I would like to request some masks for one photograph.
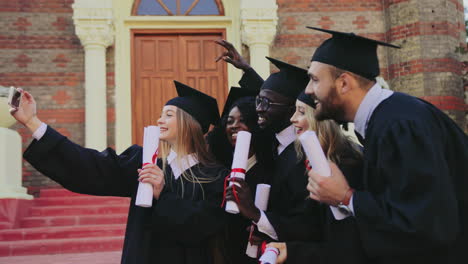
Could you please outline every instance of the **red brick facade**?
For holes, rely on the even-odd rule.
[[[278,0],[278,31],[271,50],[271,56],[302,66],[306,67],[315,48],[329,36],[304,28],[308,25],[351,32],[403,46],[401,50],[379,49],[382,76],[387,79],[392,89],[412,94],[426,99],[448,113],[459,124],[466,129],[467,104],[464,96],[465,92],[461,77],[463,68],[460,57],[454,50],[465,42],[462,0],[319,0]],[[39,117],[79,144],[84,144],[84,52],[79,40],[74,31],[71,6],[74,0],[0,0],[0,84],[6,86],[13,85],[23,87],[31,91],[37,99],[39,107]],[[114,145],[114,47],[109,47],[107,53],[107,70],[108,142],[110,146]],[[24,162],[23,184],[33,193],[42,186],[54,186],[53,182],[42,176]],[[17,125],[13,127],[23,135],[25,148],[31,139],[26,130]]]

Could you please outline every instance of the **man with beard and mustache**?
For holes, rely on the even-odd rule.
[[[330,119],[355,123],[356,130],[364,147],[364,169],[359,180],[361,187],[354,190],[350,188],[345,177],[335,164],[330,162],[331,176],[325,177],[310,170],[308,188],[312,199],[341,208],[355,219],[360,237],[360,246],[365,252],[368,263],[460,263],[463,252],[467,250],[468,195],[465,189],[468,184],[468,140],[466,135],[448,116],[432,105],[420,99],[401,93],[383,89],[374,81],[379,72],[377,45],[395,46],[348,33],[313,28],[333,35],[318,47],[312,58],[308,72],[310,80],[305,92],[315,98],[317,105],[315,116],[318,120]]]

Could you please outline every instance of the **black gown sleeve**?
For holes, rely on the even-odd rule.
[[[417,250],[426,249],[447,245],[454,240],[460,227],[457,204],[454,189],[449,174],[449,169],[445,160],[443,141],[437,142],[431,141],[431,133],[434,133],[434,129],[421,121],[401,120],[391,124],[377,132],[379,136],[374,136],[370,143],[366,145],[365,177],[373,188],[369,191],[355,191],[353,198],[353,206],[363,245],[367,253],[371,256],[379,256],[407,254]]]
[[[263,79],[253,68],[248,68],[244,73],[242,77],[239,81],[239,86],[240,84],[241,88],[246,88],[254,90],[260,90],[260,88],[263,84],[264,80]]]
[[[226,214],[220,206],[222,200],[223,190],[223,179],[221,176],[228,174],[226,170],[222,170],[212,171],[213,176],[220,176],[218,179],[210,183],[203,183],[204,199],[192,199],[192,196],[181,198],[180,195],[172,191],[165,187],[154,207],[153,212],[153,226],[160,232],[169,235],[171,239],[186,245],[196,245],[218,232],[223,228],[226,222]]]
[[[74,143],[48,125],[46,132],[40,140],[34,140],[26,150],[23,156],[31,165],[46,176],[57,182],[69,190],[74,192],[93,195],[118,196],[129,197],[136,188],[137,182],[137,170],[141,165],[141,147],[135,145],[124,151],[121,155],[117,155],[113,149],[109,148],[101,152],[92,149],[88,149]]]
[[[266,212],[266,216],[274,228],[278,236],[278,241],[289,241],[296,240],[300,241],[315,240],[320,240],[322,235],[319,225],[319,220],[317,216],[319,207],[317,202],[308,198],[309,194],[306,189],[308,179],[305,170],[305,166],[303,162],[296,163],[296,156],[293,152],[291,161],[296,164],[286,173],[288,174],[281,176],[286,178],[286,181],[282,183],[280,187],[282,190],[276,201],[277,205],[274,209]]]

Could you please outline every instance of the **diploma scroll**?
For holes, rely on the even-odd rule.
[[[265,251],[259,260],[261,264],[276,264],[276,261],[279,254],[279,250],[277,248],[271,247],[267,247],[265,250]]]
[[[157,126],[149,126],[144,128],[143,151],[143,165],[150,163],[151,164],[155,164],[156,162],[158,147],[159,146],[160,128]],[[135,205],[142,207],[151,207],[153,199],[153,189],[152,185],[148,183],[144,183],[140,182],[138,187]]]
[[[245,173],[238,171],[241,170],[245,171],[247,164],[248,157],[250,146],[251,137],[251,133],[244,131],[239,131],[237,134],[236,146],[235,147],[232,165],[232,171],[230,175],[230,178],[234,177],[244,179],[245,177]],[[234,214],[240,213],[237,204],[233,201],[227,201],[225,211]],[[229,184],[230,186],[234,183],[230,182]]]
[[[331,176],[331,172],[328,161],[324,153],[317,136],[314,131],[307,131],[298,137],[300,141],[312,168],[315,171],[319,174],[327,177]],[[337,207],[333,206],[329,206],[336,220],[342,220],[348,216],[339,211]]]
[[[259,210],[266,211],[268,206],[269,195],[271,186],[268,184],[258,184],[256,188],[255,203],[255,205]],[[258,245],[252,245],[249,240],[247,245],[246,254],[248,256],[252,258],[257,258],[258,250]]]

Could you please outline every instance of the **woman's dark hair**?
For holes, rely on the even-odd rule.
[[[221,118],[221,123],[208,133],[207,138],[210,150],[217,160],[229,169],[232,164],[233,154],[234,149],[229,142],[227,137],[226,130],[227,122],[229,113],[234,107],[238,108],[242,116],[243,121],[248,128],[250,133],[252,134],[251,145],[259,163],[264,164],[271,164],[272,158],[272,150],[268,147],[272,144],[265,142],[267,138],[272,138],[265,135],[266,132],[260,129],[257,122],[258,118],[255,105],[255,98],[251,96],[243,97],[235,101]]]

